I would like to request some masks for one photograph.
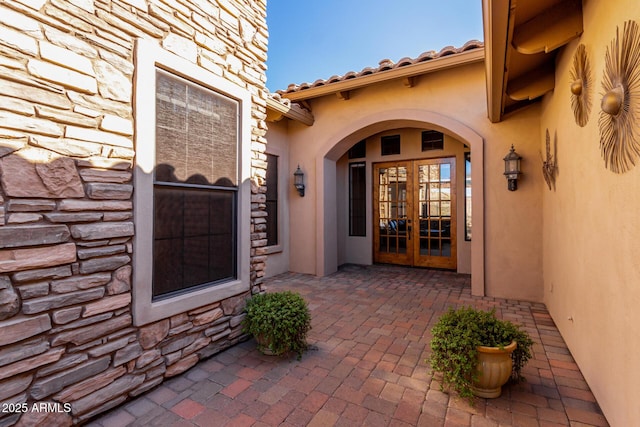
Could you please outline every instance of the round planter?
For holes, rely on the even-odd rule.
[[[272,350],[271,349],[271,344],[269,339],[262,335],[258,335],[260,336],[255,336],[255,338],[257,345],[258,350],[262,353],[269,356],[278,355]]]
[[[502,387],[510,377],[512,370],[512,364],[511,353],[517,348],[517,341],[513,341],[505,348],[478,346],[478,359],[477,370],[479,374],[477,379],[472,386],[472,391],[476,396],[486,398],[496,398],[501,395]]]

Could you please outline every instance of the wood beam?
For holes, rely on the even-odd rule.
[[[417,77],[415,76],[404,77],[403,82],[404,86],[411,88],[415,86]]]
[[[338,91],[340,92],[336,92],[337,99],[346,100],[350,99],[350,91]]]
[[[310,111],[305,109],[294,103],[286,104],[269,96],[267,99],[267,121],[278,121],[285,117],[298,121],[310,127],[314,122],[314,118]]]
[[[269,122],[275,122],[280,121],[283,117],[284,119],[284,115],[282,112],[274,110],[267,108],[267,115],[266,120]]]
[[[550,8],[545,10],[528,21],[515,27],[512,43],[515,49],[520,53],[525,54],[548,53],[568,43],[581,35],[583,31],[582,8],[582,0],[568,0],[557,4]]]
[[[509,81],[507,88],[507,94],[511,99],[515,101],[532,100],[537,98],[554,89],[555,81],[555,72],[554,67],[544,66],[530,71],[514,80]]]

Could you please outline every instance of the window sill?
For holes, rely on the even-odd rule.
[[[156,321],[168,318],[174,315],[182,313],[229,298],[236,296],[249,291],[249,286],[238,279],[227,283],[216,285],[163,300],[153,302],[146,302],[152,298],[146,293],[150,293],[150,289],[144,289],[148,292],[139,292],[142,290],[134,288],[134,298],[139,298],[139,301],[145,301],[145,303],[134,304],[134,326],[141,326]]]

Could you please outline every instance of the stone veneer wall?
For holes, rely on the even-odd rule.
[[[265,66],[267,43],[266,0],[11,0],[0,3],[0,352],[0,402],[31,405],[35,402],[71,403],[72,412],[46,413],[0,413],[0,425],[66,425],[81,422],[153,387],[167,378],[189,369],[201,359],[244,339],[239,326],[246,294],[138,328],[133,326],[131,308],[132,238],[135,229],[132,214],[132,169],[134,156],[132,95],[134,38],[154,39],[166,49],[250,90],[252,97],[252,163],[251,290],[258,291],[265,271],[262,247],[266,245],[264,200],[266,111]]]

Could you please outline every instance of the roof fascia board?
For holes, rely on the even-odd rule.
[[[499,122],[502,117],[505,90],[507,53],[509,34],[509,19],[511,11],[511,0],[483,0],[483,21],[486,54],[487,60],[485,61],[486,75],[487,106],[488,116],[491,122]]]
[[[484,58],[484,49],[478,48],[463,52],[441,57],[418,63],[350,79],[292,92],[284,92],[280,93],[281,96],[292,101],[299,101],[352,90],[393,79],[408,78],[443,70],[450,68],[482,61]]]

